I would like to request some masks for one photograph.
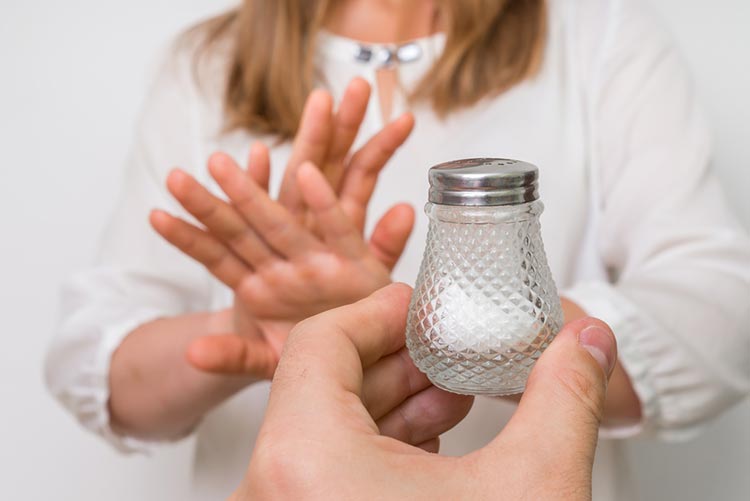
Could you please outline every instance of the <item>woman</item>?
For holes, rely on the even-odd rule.
[[[412,211],[396,200],[420,207],[426,202],[426,168],[441,161],[462,157],[503,156],[531,161],[540,167],[544,238],[552,272],[563,295],[567,321],[586,314],[607,320],[618,337],[621,357],[609,387],[605,424],[609,437],[649,434],[666,438],[686,437],[745,394],[750,383],[745,333],[750,276],[750,242],[729,214],[708,167],[710,148],[705,126],[683,66],[660,26],[634,1],[475,0],[471,2],[253,1],[200,27],[163,68],[147,102],[120,204],[105,236],[99,265],[73,279],[66,289],[62,330],[48,358],[48,382],[54,393],[86,424],[124,450],[140,450],[152,442],[197,433],[195,476],[197,497],[225,496],[241,476],[262,415],[270,376],[289,327],[301,318],[364,295],[393,279],[414,282],[425,236],[425,216],[418,216],[410,243],[403,249],[412,225]],[[512,411],[512,403],[482,398],[456,429],[444,436],[443,453],[462,453],[485,444]],[[616,442],[604,442],[598,453],[593,490],[597,499],[633,499]],[[161,235],[208,270],[181,256],[147,228],[148,211],[156,206],[191,219],[194,226],[158,210],[150,215],[152,224]],[[361,238],[367,215],[383,215],[367,243]],[[231,159],[249,156],[247,175]],[[323,87],[340,104],[334,116],[330,96],[312,87]],[[270,193],[278,193],[278,202],[265,195],[270,166]],[[173,164],[191,170],[168,172]],[[330,185],[309,162],[320,167]]]

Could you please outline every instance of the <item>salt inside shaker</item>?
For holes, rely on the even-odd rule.
[[[429,201],[425,207],[430,223],[423,259],[409,308],[406,345],[416,365],[437,386],[455,393],[478,395],[507,395],[522,392],[532,366],[562,326],[562,312],[559,297],[548,266],[541,237],[539,217],[544,209],[538,195],[538,170],[533,164],[509,159],[478,158],[453,161],[433,166],[429,172]]]

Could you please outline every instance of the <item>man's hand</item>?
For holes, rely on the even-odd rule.
[[[566,326],[536,364],[516,413],[502,432],[487,447],[461,458],[444,457],[429,453],[415,445],[432,443],[467,412],[467,400],[414,381],[420,379],[403,352],[405,321],[411,289],[399,284],[384,288],[368,298],[306,320],[293,330],[286,344],[274,379],[267,413],[245,478],[232,499],[569,499],[590,499],[592,466],[608,377],[617,358],[614,336],[606,325],[594,319],[582,319]]]

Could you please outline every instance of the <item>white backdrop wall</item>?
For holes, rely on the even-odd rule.
[[[189,460],[188,443],[172,447],[151,458],[118,456],[104,443],[80,429],[44,391],[41,367],[44,350],[53,332],[56,319],[58,285],[62,279],[91,261],[97,237],[112,205],[135,117],[157,52],[173,34],[194,21],[232,4],[231,0],[133,0],[126,2],[86,0],[0,0],[0,257],[0,311],[4,320],[0,353],[0,499],[125,500],[184,499],[188,486]],[[716,163],[731,201],[747,226],[750,221],[750,100],[746,94],[750,86],[750,4],[744,0],[652,0],[677,38],[693,70],[716,134]],[[635,473],[645,500],[746,500],[750,489],[750,403],[745,402],[712,425],[705,435],[690,443],[673,445],[634,443],[630,448]]]

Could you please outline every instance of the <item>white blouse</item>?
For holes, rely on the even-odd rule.
[[[421,208],[427,200],[427,168],[442,161],[464,157],[497,156],[523,159],[540,166],[541,196],[546,208],[542,218],[542,231],[551,269],[560,291],[590,314],[609,322],[617,336],[621,360],[642,402],[643,422],[636,428],[605,430],[602,436],[621,437],[641,433],[672,439],[691,436],[709,420],[743,397],[750,387],[750,344],[747,327],[750,314],[750,240],[729,212],[710,167],[710,139],[685,67],[664,30],[636,0],[558,0],[550,2],[548,41],[541,73],[500,96],[486,99],[441,121],[425,103],[411,106],[417,124],[413,134],[382,173],[369,213],[373,220],[399,200]],[[108,369],[112,352],[132,329],[155,318],[229,307],[232,293],[197,264],[171,247],[148,227],[148,211],[157,206],[188,217],[164,189],[167,172],[178,164],[219,193],[205,169],[207,157],[215,150],[225,150],[244,162],[253,137],[246,132],[222,133],[221,80],[195,82],[188,50],[169,56],[147,98],[115,213],[105,231],[97,265],[73,277],[63,289],[61,327],[47,358],[47,379],[50,390],[86,427],[100,434],[122,451],[144,450],[154,445],[115,435],[108,425]],[[232,491],[245,470],[264,410],[269,384],[259,382],[208,414],[197,429],[194,477],[196,499],[215,499]],[[443,437],[443,452],[457,455],[483,445],[501,429],[513,406],[497,399],[479,399],[467,419]],[[357,42],[331,35],[322,35],[318,60],[327,87],[337,99],[352,76],[361,76],[375,85],[376,64],[356,61]],[[595,468],[594,499],[634,499],[616,440],[601,441]],[[418,41],[423,57],[397,67],[402,91],[394,104],[394,116],[409,106],[403,95],[416,84],[443,49],[442,34]],[[416,227],[393,279],[414,283],[427,229],[427,217],[419,211]],[[376,92],[356,144],[361,145],[383,125]],[[291,145],[282,143],[272,149],[272,189],[277,191]],[[222,59],[217,54],[214,75],[221,75]]]

